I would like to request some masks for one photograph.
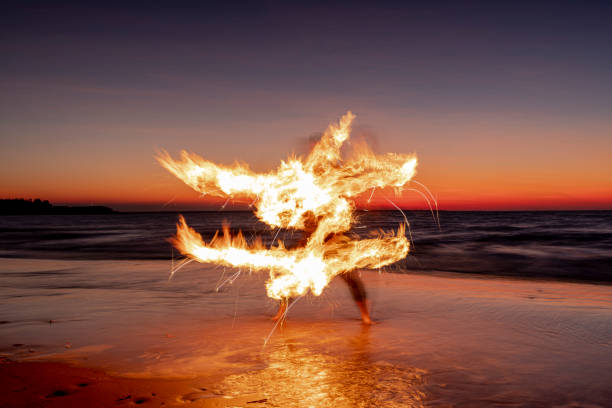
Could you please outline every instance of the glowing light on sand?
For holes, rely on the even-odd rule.
[[[378,188],[393,187],[398,191],[414,177],[417,160],[415,155],[395,154],[376,155],[364,145],[360,147],[353,157],[346,159],[341,156],[341,147],[349,136],[354,115],[349,111],[335,124],[331,124],[306,158],[291,158],[282,162],[276,170],[259,175],[243,164],[228,166],[219,165],[182,150],[180,160],[175,160],[165,151],[157,157],[159,163],[195,190],[203,194],[227,198],[248,197],[254,200],[255,215],[270,227],[302,230],[311,225],[316,225],[304,248],[286,249],[281,240],[272,248],[265,248],[259,239],[249,245],[242,234],[232,236],[227,226],[208,243],[180,217],[173,243],[182,254],[200,262],[269,271],[270,277],[266,284],[268,296],[278,299],[303,295],[309,291],[319,296],[334,276],[358,268],[380,268],[402,259],[408,254],[409,244],[403,223],[395,232],[380,232],[371,239],[353,239],[341,234],[350,229],[354,221],[355,206],[353,199],[360,194]]]

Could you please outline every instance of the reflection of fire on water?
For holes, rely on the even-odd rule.
[[[371,361],[367,351],[359,351],[347,358],[340,358],[291,344],[284,344],[277,347],[265,357],[268,368],[227,376],[219,386],[223,394],[238,395],[256,392],[267,400],[266,406],[339,408],[358,407],[421,408],[425,406],[424,378],[425,370],[412,367],[400,367],[384,361]]]
[[[330,125],[320,140],[305,159],[293,158],[283,161],[277,170],[264,174],[256,174],[243,164],[228,166],[217,165],[194,154],[182,152],[181,160],[173,160],[165,151],[157,159],[167,169],[195,190],[203,194],[227,198],[252,197],[256,216],[269,226],[277,228],[303,229],[314,220],[317,226],[305,247],[287,250],[280,239],[276,247],[265,248],[260,240],[248,245],[242,234],[231,236],[228,227],[224,227],[222,236],[216,234],[208,244],[203,241],[201,235],[189,227],[181,216],[177,227],[177,236],[172,240],[177,249],[189,258],[202,262],[270,271],[270,278],[266,284],[268,296],[277,299],[302,295],[309,292],[319,296],[334,276],[358,268],[379,268],[403,259],[409,251],[409,243],[405,235],[405,226],[401,224],[397,232],[380,232],[376,237],[368,239],[343,239],[329,240],[330,236],[348,231],[353,223],[355,206],[353,199],[361,193],[379,188],[391,187],[399,191],[415,175],[416,156],[395,154],[376,155],[365,146],[358,149],[353,157],[344,161],[341,154],[341,145],[348,139],[354,115],[349,111],[337,125]]]

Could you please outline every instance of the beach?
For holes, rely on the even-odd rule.
[[[174,2],[6,1],[2,3],[0,88],[0,408],[425,408],[612,408],[612,1],[502,2],[265,1]]]
[[[0,398],[0,406],[90,406],[332,406],[608,406],[612,396],[609,385],[612,366],[612,286],[605,285],[442,273],[408,274],[362,271],[376,325],[364,326],[343,282],[337,278],[320,297],[305,296],[294,303],[284,324],[277,327],[271,319],[278,304],[265,297],[264,276],[193,263],[186,265],[169,281],[169,261],[141,260],[89,261],[2,258],[0,328],[1,375],[5,390]]]

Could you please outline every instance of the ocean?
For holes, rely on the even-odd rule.
[[[83,389],[70,375],[62,376],[53,368],[48,389],[32,378],[43,368],[24,377],[28,386],[8,388],[5,400],[25,395],[37,405],[65,406],[90,392],[118,403],[131,394],[134,402],[151,400],[151,406],[185,404],[194,401],[201,406],[222,405],[256,393],[261,407],[438,407],[443,406],[610,407],[612,357],[612,212],[439,212],[439,225],[429,212],[406,211],[413,247],[409,257],[379,272],[361,271],[375,325],[363,325],[345,282],[335,278],[320,296],[307,295],[294,301],[286,321],[278,326],[270,319],[278,309],[278,301],[265,297],[266,272],[254,273],[192,262],[169,280],[171,261],[182,258],[167,241],[174,233],[178,213],[124,213],[95,215],[1,216],[0,226],[0,358],[7,381],[14,381],[7,368],[34,361],[53,361],[100,370],[113,376],[114,392],[95,374]],[[260,235],[269,246],[276,233],[247,212],[189,212],[184,214],[188,223],[209,240],[225,221],[251,241]],[[352,234],[369,237],[370,231],[395,229],[405,219],[400,211],[359,211]],[[146,379],[147,395],[126,387],[124,377]],[[301,238],[300,231],[278,231],[278,237],[290,245]],[[190,382],[184,390],[176,385],[179,379]]]
[[[421,273],[446,272],[528,278],[609,283],[612,279],[612,211],[439,212],[438,219],[428,211],[405,211],[412,245],[409,257],[384,269],[388,273]],[[178,260],[182,256],[174,250],[167,239],[174,234],[178,213],[170,212],[152,213],[123,213],[96,215],[66,215],[0,216],[0,257],[38,259],[118,260]],[[234,233],[241,229],[248,241],[260,236],[266,245],[271,245],[275,236],[290,245],[301,239],[301,232],[286,230],[277,231],[258,221],[251,212],[210,211],[183,213],[189,225],[209,240],[225,221]],[[394,229],[404,221],[404,214],[398,211],[358,211],[351,235],[368,236],[373,231]]]

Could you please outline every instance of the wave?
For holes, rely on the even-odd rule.
[[[544,212],[440,212],[440,227],[428,212],[406,211],[413,244],[411,254],[405,260],[388,269],[393,272],[443,271],[511,276],[612,282],[612,211]],[[90,215],[0,216],[0,257],[68,259],[175,259],[180,257],[167,240],[175,233],[176,213],[122,213],[118,214]],[[248,241],[260,236],[266,245],[271,245],[275,235],[290,246],[302,237],[299,231],[276,231],[261,223],[249,212],[194,212],[184,214],[190,224],[208,240],[228,221],[234,231],[242,230]],[[396,227],[405,220],[398,211],[366,211],[358,213],[352,234],[366,236],[373,230],[388,230]]]

